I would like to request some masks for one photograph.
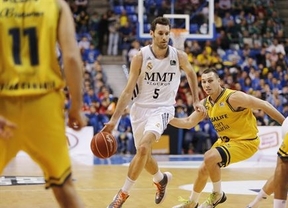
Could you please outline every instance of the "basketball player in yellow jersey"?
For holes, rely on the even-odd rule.
[[[258,194],[252,202],[251,201],[247,207],[248,208],[258,208],[262,201],[262,200],[267,199],[267,197],[274,193],[274,208],[284,208],[288,206],[287,196],[288,188],[288,133],[288,117],[287,117],[282,124],[282,129],[283,141],[278,151],[278,155],[276,168],[274,172],[274,175],[269,178],[264,185]]]
[[[1,129],[5,134],[0,136],[0,175],[13,157],[21,150],[25,151],[40,167],[43,171],[46,183],[46,188],[52,188],[54,195],[60,206],[66,208],[83,207],[83,203],[77,194],[71,179],[71,166],[65,133],[63,86],[67,85],[72,98],[72,102],[68,117],[69,117],[68,125],[76,130],[82,129],[84,122],[81,117],[82,95],[82,74],[80,53],[75,40],[74,22],[68,4],[63,0],[0,0],[1,12],[0,23],[0,115],[18,126],[13,131],[13,135],[6,135],[7,121],[3,122]],[[63,53],[65,82],[55,55],[57,41]]]
[[[221,188],[221,168],[226,167],[231,164],[242,161],[251,157],[258,149],[259,139],[257,135],[258,132],[256,119],[253,114],[252,109],[260,109],[280,124],[284,121],[283,115],[275,109],[272,105],[265,101],[239,91],[222,88],[220,84],[220,79],[215,69],[205,69],[201,76],[201,84],[208,97],[201,101],[207,109],[208,116],[218,134],[219,138],[205,154],[203,163],[200,167],[198,173],[190,198],[174,208],[212,208],[226,201],[226,197]],[[199,122],[205,118],[204,114],[196,111],[186,118],[174,118],[169,124],[179,128],[185,128],[190,129],[197,125]],[[198,207],[198,199],[207,182],[209,176],[213,184],[213,191],[207,200]]]
[[[287,204],[288,183],[288,118],[286,118],[284,124],[282,125],[283,131],[285,131],[283,142],[278,151],[278,155],[276,168],[274,174],[274,208],[285,208]]]

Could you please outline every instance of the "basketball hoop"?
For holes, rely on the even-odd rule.
[[[176,28],[172,28],[170,31],[170,36],[172,40],[172,43],[173,47],[177,48],[177,49],[185,51],[184,50],[184,45],[185,39],[186,39],[188,34],[189,34],[187,30],[186,29]]]

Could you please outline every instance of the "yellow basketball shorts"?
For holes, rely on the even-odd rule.
[[[24,151],[39,165],[43,172],[46,183],[46,188],[48,188],[52,185],[62,185],[71,174],[71,164],[65,131],[64,101],[64,97],[63,93],[59,91],[37,96],[13,97],[0,97],[0,115],[2,115],[13,122],[16,123],[17,127],[12,138],[8,139],[0,139],[0,174],[2,173],[5,167],[11,159],[13,159],[20,150]]]
[[[238,140],[234,140],[227,142],[223,141],[219,139],[213,144],[212,148],[216,148],[219,152],[222,158],[222,160],[219,164],[220,167],[225,167],[229,165],[230,164],[235,163],[246,160],[252,156],[258,151],[258,147],[260,142],[258,137],[254,138],[256,139]]]
[[[279,157],[288,159],[288,133],[286,133],[284,137],[283,141],[278,151],[278,155]]]

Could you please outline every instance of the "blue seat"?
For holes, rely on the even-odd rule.
[[[144,33],[149,33],[151,28],[151,26],[148,22],[147,24],[144,24]]]
[[[135,23],[138,22],[138,16],[135,14],[131,15],[128,15],[128,17],[131,23]]]
[[[134,14],[136,13],[136,10],[134,6],[125,6],[125,8],[127,15]]]
[[[148,23],[149,22],[148,19],[147,15],[145,13],[143,16],[144,23]]]
[[[198,32],[199,27],[198,24],[190,24],[190,33],[193,34],[194,32],[194,34]]]
[[[114,6],[113,9],[114,13],[119,15],[120,14],[121,14],[124,9],[124,7],[122,6]]]

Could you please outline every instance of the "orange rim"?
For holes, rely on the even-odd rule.
[[[176,36],[180,36],[181,34],[185,34],[186,35],[188,31],[186,29],[178,28],[171,28],[170,32],[172,33]]]

